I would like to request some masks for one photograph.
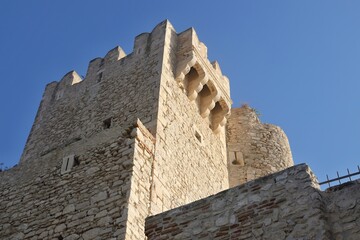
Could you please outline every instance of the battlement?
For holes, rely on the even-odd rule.
[[[179,46],[176,55],[181,56],[176,67],[175,77],[178,83],[180,88],[184,89],[189,99],[194,102],[198,97],[200,113],[202,117],[206,118],[211,114],[213,119],[211,127],[214,131],[219,131],[219,128],[225,126],[227,118],[230,114],[230,110],[232,102],[228,93],[230,92],[228,77],[222,75],[219,64],[216,61],[212,63],[207,59],[207,48],[203,43],[199,41],[198,37],[194,29],[191,28],[179,34]]]
[[[50,91],[43,94],[48,95],[54,95],[55,100],[71,98],[74,97],[74,92],[81,94],[89,87],[100,83],[105,77],[107,73],[114,70],[114,68],[119,68],[119,65],[126,68],[134,65],[134,59],[140,58],[149,53],[149,51],[155,50],[160,46],[157,46],[158,40],[162,38],[164,33],[164,25],[169,24],[168,20],[160,23],[149,33],[143,33],[135,37],[133,51],[128,56],[120,46],[118,46],[108,51],[104,57],[97,57],[90,61],[84,78],[79,75],[73,70],[64,75],[61,80],[52,82],[51,84],[57,85],[55,92]],[[71,87],[77,83],[82,83],[76,87],[76,89]]]
[[[67,72],[59,81],[52,82],[47,85],[19,165],[0,174],[0,239],[146,239],[145,233],[149,239],[226,239],[230,238],[253,239],[304,239],[359,238],[358,221],[360,185],[359,180],[329,192],[321,192],[315,176],[305,164],[294,166],[287,136],[279,126],[261,123],[256,110],[246,105],[231,109],[229,81],[223,74],[217,61],[210,61],[207,56],[207,47],[199,39],[193,27],[178,34],[168,20],[159,23],[151,32],[141,34],[135,37],[133,51],[127,55],[119,46],[112,49],[102,57],[91,60],[84,78],[74,71]]]
[[[146,216],[159,213],[208,196],[228,188],[228,179],[225,123],[231,108],[229,81],[221,72],[219,63],[207,60],[207,47],[200,41],[192,28],[180,33],[166,20],[157,25],[151,32],[141,34],[135,37],[133,51],[128,55],[119,47],[113,48],[103,57],[90,60],[85,78],[74,71],[67,72],[61,80],[52,82],[47,85],[18,167],[0,175],[0,188],[4,189],[2,199],[7,199],[6,194],[12,187],[17,202],[4,215],[1,222],[5,230],[0,236],[19,236],[27,238],[33,236],[44,239],[54,236],[58,238],[80,235],[86,240],[93,232],[105,239],[121,236],[130,236],[134,239],[144,239],[144,222]],[[75,216],[72,223],[57,224],[47,220],[42,224],[47,230],[20,230],[21,224],[15,223],[15,228],[5,224],[15,209],[29,209],[23,203],[22,188],[28,203],[44,202],[42,210],[48,218],[40,219],[52,219],[58,210],[63,213],[55,215],[63,222],[70,215]],[[0,210],[9,203],[0,200]],[[27,223],[37,217],[20,220]],[[50,203],[47,199],[48,194],[53,195]],[[115,220],[111,227],[105,227]],[[40,195],[35,194],[40,188]],[[84,220],[84,213],[89,216]],[[55,205],[66,206],[56,208]],[[31,229],[39,227],[35,224]]]
[[[216,133],[223,129],[230,112],[231,100],[229,94],[229,81],[221,72],[219,65],[215,62],[211,63],[207,58],[207,48],[198,38],[193,28],[177,34],[170,22],[166,20],[157,25],[150,33],[143,33],[135,37],[133,52],[127,55],[119,45],[112,49],[102,58],[96,58],[90,61],[85,77],[83,78],[74,71],[70,71],[60,81],[47,84],[37,115],[22,156],[21,161],[42,156],[55,149],[81,139],[86,139],[108,127],[123,127],[134,121],[138,116],[154,134],[157,124],[157,115],[162,72],[170,70],[170,78],[175,78],[179,88],[186,94],[191,101],[196,100],[201,118],[208,119],[206,124]],[[171,48],[171,55],[169,59],[162,58]],[[170,65],[167,61],[171,61]]]

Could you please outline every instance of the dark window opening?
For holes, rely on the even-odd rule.
[[[102,81],[103,73],[102,72],[98,74],[97,83],[98,81],[98,83]]]
[[[109,118],[103,121],[103,129],[109,129],[111,126],[112,120],[113,119]]]
[[[79,157],[80,156],[76,156],[74,157],[74,161],[73,165],[74,167],[79,165],[80,164]]]
[[[208,116],[207,115],[206,112],[209,106],[212,101],[212,97],[211,92],[208,86],[208,85],[205,84],[202,89],[199,93],[197,99],[198,108],[199,108],[201,116],[204,117]]]
[[[202,137],[198,131],[195,131],[195,136],[197,140],[201,143],[202,141]]]

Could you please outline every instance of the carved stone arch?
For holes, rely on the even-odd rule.
[[[211,80],[209,80],[203,87],[203,89],[199,92],[198,97],[200,99],[198,99],[200,114],[203,118],[205,118],[209,116],[211,110],[215,107],[215,103],[219,98],[219,93],[217,89]]]
[[[194,100],[197,98],[198,94],[202,89],[204,84],[206,84],[207,80],[205,71],[204,70],[199,63],[196,62],[193,66],[190,67],[188,71],[185,75],[183,82],[184,82],[184,87],[187,95],[190,100]]]
[[[225,125],[227,120],[227,116],[229,115],[230,109],[225,100],[221,97],[220,97],[219,101],[216,102],[214,107],[211,111],[210,113],[210,117],[211,127],[214,132],[219,132],[222,126],[223,127]]]

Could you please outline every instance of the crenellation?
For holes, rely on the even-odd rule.
[[[43,127],[36,128],[32,131],[25,149],[22,159],[27,159],[33,150],[38,151],[37,156],[42,154],[72,141],[72,139],[87,138],[98,132],[103,130],[103,121],[112,117],[112,122],[115,126],[135,121],[136,117],[130,117],[138,109],[143,112],[142,118],[150,128],[154,128],[156,111],[158,86],[155,84],[156,78],[160,74],[161,64],[159,51],[162,50],[158,47],[165,43],[161,39],[161,24],[152,32],[152,43],[153,47],[149,49],[148,58],[144,59],[136,57],[132,54],[126,56],[120,47],[116,47],[108,52],[104,59],[98,58],[90,62],[86,77],[83,81],[80,82],[81,78],[73,71],[65,75],[63,79],[58,83],[53,96],[54,100],[49,103],[45,111],[39,110],[41,113],[41,118],[37,118],[34,125]],[[109,102],[109,94],[115,98]],[[139,99],[137,95],[143,95],[145,99]],[[47,91],[46,96],[51,93]],[[148,104],[148,108],[143,106]],[[156,48],[155,49],[155,45],[160,45]],[[48,139],[50,135],[52,139]]]
[[[86,76],[84,80],[84,82],[89,83],[89,82],[93,83],[91,85],[98,82],[97,79],[98,74],[104,64],[104,59],[99,57],[90,61],[88,66]]]
[[[112,49],[106,54],[104,58],[104,63],[102,63],[106,66],[108,64],[110,64],[119,60],[127,56],[126,55],[126,54],[120,46],[118,46]]]
[[[217,73],[218,74],[221,76],[222,76],[222,72],[219,64],[218,61],[214,60],[216,61],[211,62],[211,66],[212,65],[214,69]]]
[[[199,39],[193,27],[178,34],[169,21],[165,20],[157,25],[151,32],[140,34],[135,38],[133,52],[128,55],[119,47],[112,48],[104,57],[91,60],[84,80],[74,71],[69,72],[59,81],[47,85],[20,161],[19,165],[6,171],[0,172],[0,239],[86,240],[97,239],[314,239],[330,239],[333,234],[337,239],[360,238],[359,223],[356,217],[359,210],[358,182],[325,192],[321,192],[315,176],[307,166],[303,164],[292,167],[293,163],[288,139],[282,129],[274,125],[261,123],[255,110],[247,106],[231,109],[229,79],[223,74],[217,61],[210,62],[207,56],[207,47]]]
[[[180,46],[177,55],[180,59],[177,62],[176,78],[180,86],[187,94],[190,100],[196,100],[199,94],[209,99],[197,100],[205,103],[199,107],[201,108],[200,112],[203,117],[208,117],[211,111],[216,106],[214,105],[218,102],[217,106],[221,106],[221,115],[223,116],[220,121],[221,124],[215,123],[212,125],[214,130],[218,131],[218,126],[223,127],[226,121],[222,118],[227,118],[230,113],[230,107],[232,103],[229,94],[229,83],[227,77],[222,75],[221,71],[215,69],[212,63],[207,58],[207,49],[205,45],[199,41],[199,40],[194,29],[191,28],[179,34]],[[206,93],[210,90],[210,93]]]
[[[133,53],[137,55],[139,55],[145,53],[148,49],[148,42],[150,38],[150,33],[143,33],[135,37],[134,45],[133,49]]]
[[[63,88],[74,85],[82,81],[82,79],[76,71],[73,70],[64,75],[64,76],[59,82],[59,88]]]

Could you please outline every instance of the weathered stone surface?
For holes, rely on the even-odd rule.
[[[327,192],[320,191],[315,177],[308,167],[303,164],[289,168],[278,173],[255,180],[193,203],[147,218],[146,223],[146,234],[149,240],[156,239],[171,239],[179,233],[180,239],[282,239],[332,239],[332,235],[338,239],[355,239],[360,237],[360,232],[358,223],[359,205],[354,206],[353,201],[360,201],[360,181],[352,182],[351,186],[345,187],[339,191]],[[289,192],[290,188],[283,188],[288,184],[298,190]],[[282,180],[275,183],[274,179]]]
[[[80,236],[76,234],[71,234],[73,235],[70,235],[64,238],[63,240],[76,240],[80,238]]]
[[[75,210],[75,205],[74,204],[70,204],[66,206],[63,211],[63,214],[67,214],[71,212],[74,212]]]
[[[91,61],[84,80],[74,71],[69,72],[58,82],[53,82],[47,85],[19,165],[7,171],[0,172],[0,239],[84,240],[91,239],[124,239],[131,240],[146,239],[145,234],[153,239],[325,239],[332,234],[338,239],[356,239],[360,234],[358,185],[353,188],[353,193],[344,189],[338,192],[323,193],[318,190],[315,176],[303,165],[261,179],[257,178],[283,169],[292,165],[291,155],[286,136],[280,128],[260,123],[253,110],[246,108],[234,110],[226,129],[225,125],[229,117],[231,105],[229,80],[223,75],[217,62],[210,62],[207,57],[207,48],[198,38],[194,28],[178,33],[167,20],[157,25],[151,32],[138,35],[135,40],[133,52],[128,55],[119,47],[110,50],[104,58],[97,58]],[[241,182],[249,183],[212,196],[217,193]],[[145,218],[162,212],[166,213],[149,218],[145,232]],[[191,202],[184,207],[164,212]],[[325,211],[329,220],[324,216]]]
[[[66,225],[65,224],[61,224],[55,227],[55,233],[63,232],[66,228]]]
[[[178,34],[168,20],[159,24],[150,32],[136,36],[133,53],[127,55],[118,47],[114,48],[103,58],[98,58],[91,61],[84,80],[74,71],[69,72],[60,81],[47,84],[40,106],[18,167],[0,174],[0,190],[11,192],[10,196],[1,195],[1,200],[8,210],[1,216],[4,222],[15,221],[15,228],[19,224],[15,220],[19,219],[35,228],[44,227],[49,229],[47,238],[60,236],[64,238],[73,233],[80,235],[87,229],[101,228],[100,238],[107,239],[113,232],[135,239],[144,238],[144,223],[146,216],[164,211],[208,196],[228,188],[226,157],[225,125],[231,106],[229,80],[222,74],[218,63],[208,61],[206,47],[198,38],[193,28]],[[66,224],[67,228],[62,231],[55,226]],[[42,206],[41,213],[29,206]],[[21,217],[22,212],[27,212],[28,218]],[[15,230],[11,229],[3,236],[7,236]],[[35,230],[34,237],[38,237],[40,233]],[[116,230],[127,227],[123,232]]]
[[[95,229],[91,229],[82,234],[82,238],[85,240],[89,240],[94,239],[99,237],[97,236],[101,235],[99,234],[101,230],[100,228],[93,228]]]
[[[278,127],[273,125],[261,123],[258,117],[258,113],[247,105],[244,105],[240,108],[233,108],[227,126],[228,158],[229,183],[231,187],[236,186],[266,175],[277,172],[286,168],[293,166],[292,156],[288,140],[284,132]],[[287,176],[279,176],[276,180],[280,181]]]

